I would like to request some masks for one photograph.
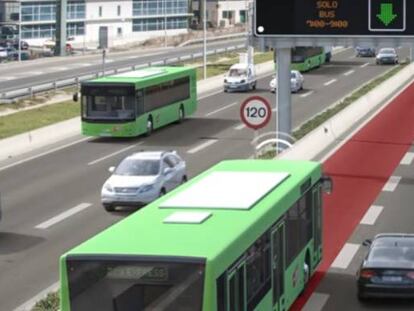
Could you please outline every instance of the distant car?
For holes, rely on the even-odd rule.
[[[27,50],[29,48],[29,44],[25,41],[20,41],[20,44],[21,50]],[[13,47],[18,50],[19,44],[17,40],[15,43],[14,41]]]
[[[257,78],[255,72],[255,67],[253,64],[243,63],[232,64],[224,79],[224,92],[233,91],[247,91],[256,89],[257,82]]]
[[[362,243],[366,246],[370,246],[368,253],[363,261],[357,274],[358,298],[361,300],[372,297],[398,297],[405,298],[409,297],[414,298],[414,234],[380,234],[375,237],[373,241],[367,240]]]
[[[374,57],[376,53],[376,52],[375,48],[367,47],[357,46],[355,50],[356,50],[356,56],[359,57]]]
[[[122,160],[118,166],[109,169],[112,174],[103,185],[101,193],[101,199],[103,207],[108,211],[114,211],[116,206],[141,206],[149,203],[187,181],[186,168],[186,162],[174,151],[142,151],[131,155]]]
[[[0,59],[6,59],[8,56],[7,48],[5,47],[0,47]]]
[[[398,55],[395,49],[393,48],[384,48],[380,49],[376,57],[376,64],[398,64]]]
[[[295,93],[303,89],[304,78],[302,74],[297,70],[291,70],[291,81],[290,79],[291,85],[291,92]],[[275,93],[277,88],[277,81],[276,76],[273,76],[273,77],[269,84],[270,90],[271,92]]]

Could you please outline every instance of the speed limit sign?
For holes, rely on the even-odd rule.
[[[246,99],[242,104],[240,109],[240,113],[241,119],[246,126],[256,130],[261,128],[267,125],[271,118],[271,107],[269,103],[265,98],[258,96],[253,96]]]

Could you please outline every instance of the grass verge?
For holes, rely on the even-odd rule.
[[[57,292],[52,292],[54,293],[49,293],[45,299],[41,300],[35,304],[31,311],[58,311],[59,309],[59,293]]]

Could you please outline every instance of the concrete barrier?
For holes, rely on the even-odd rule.
[[[394,76],[380,84],[380,85],[363,96],[315,129],[294,144],[292,148],[286,150],[277,156],[281,159],[291,159],[314,160],[318,158],[323,153],[328,151],[338,144],[342,142],[346,135],[353,128],[363,123],[369,115],[373,117],[389,104],[391,97],[414,78],[414,63],[407,66]]]

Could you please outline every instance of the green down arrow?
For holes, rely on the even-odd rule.
[[[393,4],[391,3],[381,3],[380,12],[381,13],[376,15],[381,22],[386,26],[387,26],[398,16],[395,14],[393,14]]]

